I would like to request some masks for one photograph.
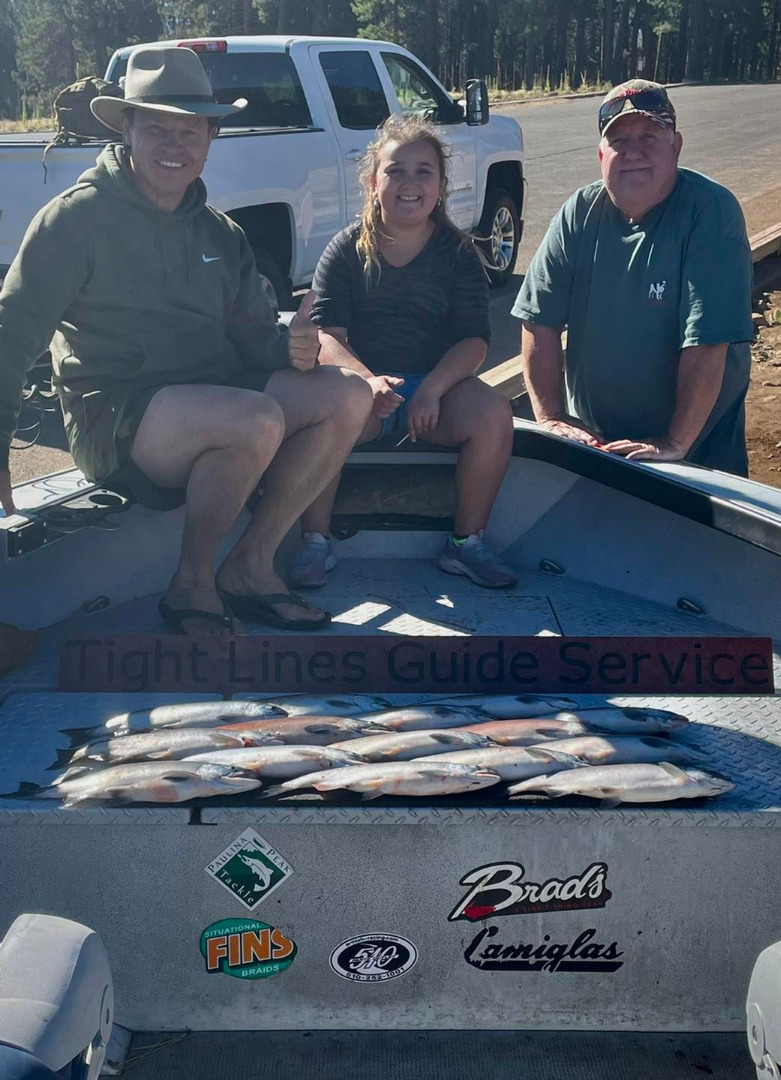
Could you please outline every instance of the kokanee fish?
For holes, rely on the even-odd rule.
[[[357,754],[329,747],[311,746],[274,746],[270,747],[246,747],[198,753],[187,757],[184,761],[211,761],[216,763],[238,766],[259,777],[282,778],[291,778],[315,771],[363,763],[365,759]]]
[[[609,732],[615,734],[643,734],[650,735],[679,730],[687,726],[689,722],[685,716],[668,710],[650,708],[622,707],[579,709],[575,712],[566,712],[558,714],[561,719],[578,719],[591,731]]]
[[[466,725],[464,730],[477,731],[487,734],[497,742],[515,745],[532,745],[548,740],[600,733],[653,735],[680,730],[688,725],[689,721],[681,715],[665,710],[638,708],[596,708],[579,710],[575,712],[560,712],[554,716],[532,719],[494,721],[487,723]],[[537,738],[527,738],[536,731],[540,733]]]
[[[267,795],[283,794],[312,787],[319,791],[348,790],[362,793],[365,800],[391,795],[420,797],[462,793],[476,790],[499,783],[500,779],[498,772],[471,766],[448,763],[427,763],[411,761],[352,766],[309,774],[268,789]]]
[[[437,704],[417,704],[369,714],[362,719],[375,723],[384,728],[396,731],[410,731],[426,729],[441,729],[453,727],[461,727],[469,723],[478,723],[484,718],[477,709],[465,708],[458,708]]]
[[[707,755],[698,748],[669,739],[654,736],[590,735],[556,741],[556,751],[571,755],[591,765],[611,764],[654,763],[669,761],[678,764],[691,764],[704,763]],[[545,744],[540,744],[539,749],[546,749]]]
[[[23,783],[14,798],[63,799],[66,807],[88,803],[107,803],[119,805],[141,802],[169,804],[218,795],[227,795],[255,790],[260,787],[260,780],[250,772],[239,767],[203,762],[151,762],[147,761],[127,764],[86,772],[79,776],[48,787]]]
[[[102,740],[81,747],[71,755],[69,751],[58,751],[58,760],[52,767],[60,767],[65,764],[77,765],[91,761],[108,764],[145,760],[181,759],[189,754],[210,750],[225,749],[232,747],[259,745],[265,742],[279,742],[270,739],[262,733],[238,730],[229,732],[216,729],[196,729],[169,729]]]
[[[544,775],[548,775],[566,769],[583,766],[583,761],[577,757],[551,749],[543,748],[527,748],[508,746],[495,746],[487,748],[445,752],[441,755],[421,757],[413,760],[424,762],[449,762],[457,764],[471,765],[492,770],[498,773],[503,781],[514,781]]]
[[[338,695],[319,696],[290,694],[292,695],[273,695],[261,697],[252,696],[252,701],[263,702],[268,705],[274,705],[289,716],[308,716],[306,715],[349,717],[386,709],[391,705],[385,697],[374,695]]]
[[[230,732],[235,730],[254,731],[268,735],[271,739],[289,745],[328,745],[338,742],[386,732],[387,728],[362,718],[346,718],[331,716],[280,717],[275,719],[221,724],[219,730]]]
[[[334,744],[335,749],[347,749],[360,754],[369,761],[374,762],[394,760],[399,761],[407,760],[425,755],[438,754],[445,751],[489,746],[493,744],[490,738],[473,732],[449,730],[427,730],[419,731],[397,732],[357,739],[350,743]]]
[[[608,805],[623,803],[665,802],[674,800],[717,796],[733,789],[736,785],[728,779],[696,768],[680,768],[668,762],[656,763],[591,766],[527,780],[514,785],[508,789],[511,796],[533,796],[537,794],[553,798],[571,795],[578,795],[602,800]]]
[[[590,733],[590,729],[578,719],[572,718],[568,719],[553,716],[536,719],[487,720],[477,724],[470,724],[455,730],[477,733],[487,736],[496,743],[503,745],[520,746],[530,746],[550,740],[557,740]]]
[[[159,728],[200,727],[213,727],[242,717],[251,720],[285,715],[282,709],[269,703],[229,701],[207,701],[178,703],[123,713],[108,719],[103,723],[86,728],[62,728],[63,733],[69,735],[74,745],[90,742],[99,737],[152,731]]]
[[[521,694],[517,695],[457,695],[450,697],[433,699],[429,704],[439,704],[457,708],[471,708],[497,719],[509,719],[532,718],[556,713],[563,710],[578,709],[578,704],[574,699],[566,697],[552,697]]]

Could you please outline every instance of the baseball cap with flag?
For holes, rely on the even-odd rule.
[[[676,122],[675,111],[664,86],[655,82],[641,79],[633,79],[615,87],[606,95],[599,109],[599,125],[600,135],[604,135],[610,126],[621,116],[629,112],[634,112],[650,117],[661,125],[675,130]]]

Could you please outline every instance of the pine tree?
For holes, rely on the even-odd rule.
[[[74,34],[74,46],[81,73],[102,75],[113,52],[119,47],[140,42],[154,42],[161,37],[162,24],[156,0],[135,0],[131,6],[123,0],[65,0],[66,9]]]
[[[59,90],[74,80],[76,76],[75,50],[73,44],[73,29],[65,9],[64,0],[25,0],[18,11],[17,62],[22,111],[24,116],[51,115],[53,98]]]
[[[0,0],[0,117],[16,117],[18,108],[18,91],[14,75],[16,67],[16,45],[15,18],[10,5],[10,0]]]

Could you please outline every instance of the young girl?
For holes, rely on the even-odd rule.
[[[490,338],[488,278],[471,239],[456,228],[447,215],[446,150],[434,127],[415,115],[391,116],[368,149],[362,168],[365,201],[360,221],[334,237],[317,265],[313,286],[318,296],[311,318],[322,328],[320,362],[357,370],[368,380],[374,395],[373,411],[358,442],[365,442],[391,432],[457,448],[455,528],[438,557],[438,566],[447,572],[464,575],[483,587],[505,587],[515,584],[518,577],[500,565],[484,543],[483,532],[511,455],[512,419],[510,403],[475,377],[485,359]],[[289,582],[300,588],[321,586],[336,561],[327,535],[338,478],[302,516],[302,542],[289,567]]]

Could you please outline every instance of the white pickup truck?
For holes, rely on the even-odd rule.
[[[495,283],[503,283],[512,275],[521,234],[524,186],[522,133],[515,120],[489,114],[484,84],[471,85],[464,105],[455,102],[435,77],[406,50],[388,42],[322,37],[259,36],[173,41],[158,44],[188,46],[199,53],[220,102],[246,96],[250,106],[226,122],[203,171],[210,202],[242,225],[256,253],[259,270],[270,282],[280,307],[289,307],[291,289],[308,284],[327,241],[355,217],[361,200],[357,164],[380,123],[393,112],[420,111],[438,124],[452,147],[450,213],[459,226],[483,238]],[[98,143],[56,146],[46,154],[46,170],[41,163],[46,140],[40,135],[0,137],[0,277],[11,263],[31,218],[49,199],[75,182],[80,173],[94,163]],[[124,75],[131,46],[117,50],[109,62],[105,79],[116,82]]]

